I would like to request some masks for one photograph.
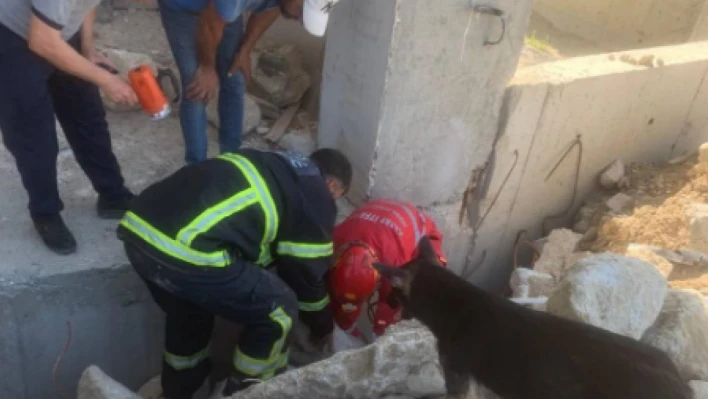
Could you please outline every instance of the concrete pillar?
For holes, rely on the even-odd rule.
[[[334,9],[326,43],[320,115],[319,145],[338,148],[347,153],[355,167],[355,181],[349,196],[356,204],[370,198],[393,197],[410,201],[429,210],[447,234],[445,247],[453,269],[459,272],[470,269],[475,261],[473,227],[479,218],[474,203],[462,201],[466,192],[472,192],[489,158],[498,128],[501,103],[506,86],[515,71],[533,4],[531,0],[490,0],[486,2],[466,0],[342,0]],[[503,11],[507,30],[497,45],[485,45],[485,41],[496,41],[502,33],[502,23],[498,17],[473,11],[473,5],[491,5]],[[486,284],[493,273],[478,271],[471,280]]]

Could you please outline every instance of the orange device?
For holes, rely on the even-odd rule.
[[[171,84],[176,95],[171,103],[178,103],[180,98],[179,88],[179,84],[175,75],[170,69],[158,69],[158,76],[153,76],[152,71],[149,65],[141,65],[132,69],[128,73],[128,78],[138,98],[144,112],[151,116],[152,120],[159,120],[164,118],[171,113],[171,107],[170,102],[166,97],[159,83],[165,77],[169,78]]]

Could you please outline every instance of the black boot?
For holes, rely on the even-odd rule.
[[[76,252],[77,246],[74,236],[68,228],[59,214],[56,215],[43,217],[33,217],[34,225],[38,233],[48,248],[56,253],[63,255],[67,255]]]
[[[251,386],[262,382],[260,379],[250,378],[243,376],[233,376],[228,378],[222,392],[221,391],[222,398],[227,398],[231,397],[234,393],[239,392],[245,390]]]
[[[134,195],[133,194],[129,194],[119,199],[108,199],[100,195],[97,202],[97,211],[99,218],[114,220],[121,219],[129,208]]]

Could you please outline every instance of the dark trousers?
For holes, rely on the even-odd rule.
[[[244,325],[234,356],[235,372],[243,377],[267,379],[284,370],[287,366],[290,329],[297,310],[297,300],[294,293],[280,278],[250,262],[238,261],[224,269],[197,268],[187,270],[182,266],[175,266],[159,261],[130,244],[126,244],[126,252],[133,267],[145,282],[154,299],[166,314],[165,347],[162,376],[163,395],[169,399],[189,399],[201,386],[210,373],[209,346],[216,315],[234,323]]]
[[[58,70],[46,61],[28,49],[26,41],[0,24],[0,127],[5,145],[14,157],[25,188],[28,193],[30,213],[35,217],[55,215],[63,210],[63,204],[59,196],[57,180],[57,162],[58,148],[55,115],[62,127],[77,161],[88,177],[98,193],[110,200],[121,199],[127,195],[119,165],[113,152],[104,109],[97,86]],[[78,34],[69,42],[76,49],[81,48]]]

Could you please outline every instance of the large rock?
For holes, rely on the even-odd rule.
[[[373,344],[363,348],[338,353],[330,358],[284,374],[266,382],[254,386],[248,390],[232,397],[236,399],[276,399],[307,398],[330,399],[373,399],[400,396],[418,398],[445,394],[444,381],[439,364],[435,338],[429,330],[415,321],[403,321],[389,328],[386,334]],[[473,392],[479,395],[474,397],[491,399],[495,397],[473,383]]]
[[[675,289],[670,291],[666,298],[664,305],[654,325],[644,334],[643,341],[665,351],[676,363],[683,377],[687,380],[699,380],[708,381],[708,311],[705,300],[701,294],[692,290],[681,290]]]
[[[261,98],[268,101],[278,107],[283,108],[296,103],[301,99],[312,83],[310,75],[303,69],[302,58],[297,48],[293,45],[283,45],[273,40],[262,39],[253,51],[252,60],[254,66],[251,79],[248,87],[249,91]]]
[[[83,372],[78,385],[78,399],[140,399],[142,398],[121,384],[108,377],[101,369],[94,365],[91,365]]]
[[[245,95],[244,115],[243,126],[243,135],[252,132],[260,123],[262,115],[260,108],[251,96]],[[207,116],[209,123],[219,129],[220,123],[218,113],[218,91],[216,95],[207,106]]]
[[[542,248],[540,257],[534,266],[534,270],[551,275],[559,280],[564,274],[567,267],[573,266],[567,263],[583,236],[568,229],[556,229],[551,232]]]
[[[580,321],[600,327],[616,333],[639,339],[642,335],[654,322],[661,309],[668,288],[665,278],[650,264],[641,260],[609,253],[605,253],[583,259],[570,269],[547,302],[547,312],[570,319]]]
[[[132,52],[116,49],[99,49],[115,66],[118,71],[120,76],[127,80],[129,70],[141,65],[148,65],[151,67],[153,74],[157,74],[157,65],[151,57],[145,54]],[[126,111],[136,111],[141,109],[140,105],[130,106],[116,103],[101,90],[101,97],[106,108],[115,111],[123,112]]]
[[[708,382],[704,381],[690,381],[689,384],[693,390],[694,394],[694,399],[708,399]]]
[[[708,204],[697,203],[689,206],[687,211],[690,224],[690,247],[695,250],[706,253],[708,253]]]
[[[510,286],[512,289],[514,298],[532,298],[548,296],[554,289],[557,283],[552,275],[520,267],[514,270],[510,279]]]

